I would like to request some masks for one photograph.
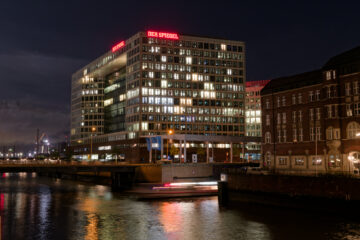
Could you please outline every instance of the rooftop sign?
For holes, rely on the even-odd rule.
[[[167,39],[178,40],[179,38],[178,34],[176,33],[159,32],[155,31],[147,31],[147,37],[151,37],[158,38]]]
[[[122,41],[120,42],[114,46],[112,48],[112,52],[115,52],[125,46],[125,41]]]

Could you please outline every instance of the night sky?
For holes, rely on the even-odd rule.
[[[337,1],[333,4],[327,1],[296,4],[288,2],[262,1],[219,1],[215,4],[210,1],[96,1],[46,1],[34,0],[28,1],[0,0],[0,146],[7,144],[19,146],[34,143],[37,128],[46,133],[52,142],[64,140],[69,131],[70,119],[70,88],[71,74],[84,65],[109,50],[111,46],[141,30],[154,30],[203,35],[246,41],[247,81],[268,79],[307,71],[321,67],[328,58],[341,52],[360,45],[360,1]]]

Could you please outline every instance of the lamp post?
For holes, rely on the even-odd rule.
[[[167,140],[167,161],[168,159],[168,155],[169,157],[168,152],[169,139],[169,137]],[[169,130],[168,131],[168,135],[171,135],[175,132],[171,129]]]
[[[92,138],[93,132],[97,131],[96,130],[96,127],[92,127],[91,129],[90,140],[90,161],[92,158]]]

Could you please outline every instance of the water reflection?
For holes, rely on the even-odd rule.
[[[360,224],[339,218],[335,216],[325,216],[283,209],[276,209],[265,207],[240,205],[235,208],[219,208],[216,197],[210,197],[166,200],[162,201],[137,201],[117,193],[113,193],[108,186],[86,184],[77,182],[36,177],[32,174],[9,174],[0,178],[0,210],[2,239],[87,239],[91,240],[100,239],[245,239],[358,239],[360,234]]]
[[[98,221],[97,216],[93,213],[88,215],[88,220],[87,218],[88,223],[86,227],[86,234],[85,239],[88,240],[93,240],[98,239]]]

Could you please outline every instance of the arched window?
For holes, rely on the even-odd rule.
[[[360,168],[360,152],[351,152],[349,155],[348,160],[349,160],[351,164],[353,164],[355,168]]]
[[[350,139],[356,138],[359,133],[360,135],[360,125],[356,122],[350,122],[347,126],[347,138]]]
[[[270,132],[266,132],[265,135],[265,143],[267,144],[271,143],[271,136]]]

